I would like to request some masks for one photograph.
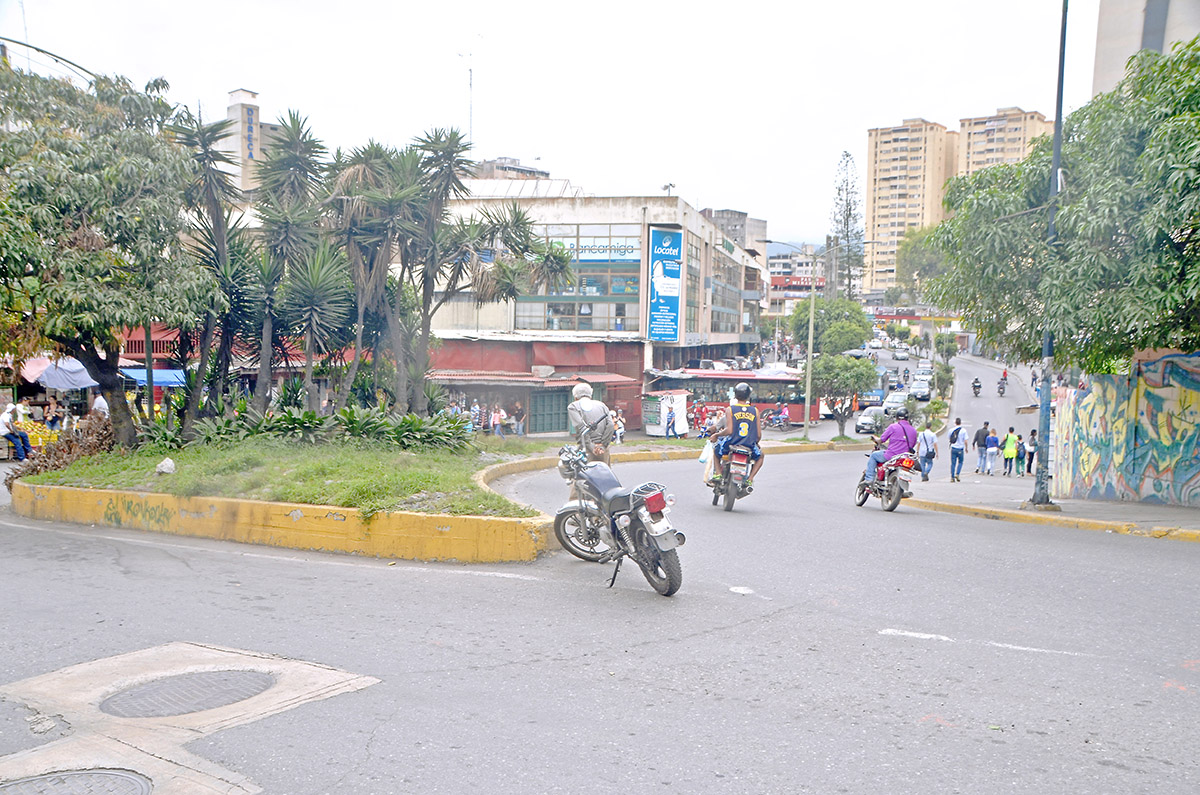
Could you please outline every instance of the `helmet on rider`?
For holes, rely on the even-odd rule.
[[[902,406],[895,411],[895,415],[897,419],[908,419],[909,414],[907,408]]]
[[[734,388],[734,394],[737,399],[741,400],[745,400],[749,398],[751,392],[751,388],[749,384],[745,382],[738,382]]]

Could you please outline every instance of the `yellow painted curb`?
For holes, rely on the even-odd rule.
[[[12,508],[17,514],[31,518],[116,527],[298,549],[326,551],[413,560],[452,560],[469,563],[531,561],[547,548],[551,534],[545,514],[530,518],[516,518],[392,512],[380,512],[367,520],[354,508],[254,501],[212,497],[180,497],[164,494],[84,489],[69,487],[33,485],[17,481],[12,490]]]
[[[1038,524],[1131,535],[1187,541],[1200,542],[1200,530],[1180,528],[1155,527],[1148,530],[1141,528],[1135,523],[1121,522],[1054,515],[1039,511],[1003,509],[939,502],[910,497],[905,503],[918,509],[1030,524]]]

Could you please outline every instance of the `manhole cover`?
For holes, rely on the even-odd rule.
[[[160,679],[132,687],[111,696],[101,703],[100,708],[104,713],[123,718],[146,718],[176,716],[222,707],[248,699],[265,691],[274,685],[275,679],[271,674],[252,671],[209,671],[183,674]]]
[[[111,769],[97,769],[60,772],[40,775],[6,783],[0,783],[0,792],[4,795],[147,795],[152,792],[151,780],[131,771]]]

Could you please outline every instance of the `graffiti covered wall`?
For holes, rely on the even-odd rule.
[[[1200,507],[1200,353],[1169,355],[1135,365],[1133,376],[1094,375],[1089,389],[1056,389],[1057,407],[1053,445],[1053,495],[1057,497],[1147,501]]]

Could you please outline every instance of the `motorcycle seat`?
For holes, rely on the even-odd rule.
[[[634,490],[633,488],[619,486],[604,492],[601,496],[603,510],[610,514],[615,512],[628,510],[630,506],[630,498]]]
[[[620,510],[628,510],[630,503],[629,498],[634,489],[622,485],[609,466],[600,462],[591,462],[583,468],[583,475],[600,498],[601,508],[610,513]]]

